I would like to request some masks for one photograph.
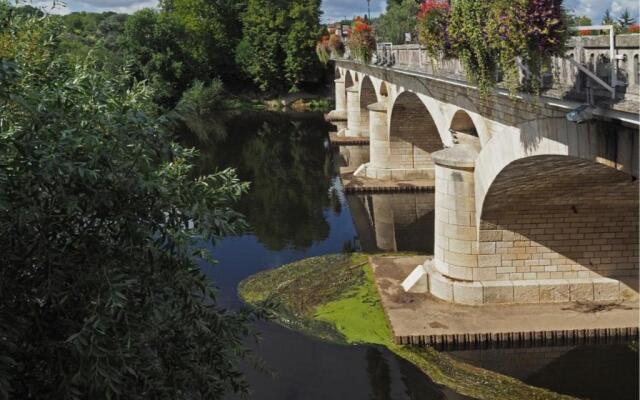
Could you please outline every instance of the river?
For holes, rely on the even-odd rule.
[[[433,250],[433,193],[359,195],[344,195],[335,167],[345,160],[328,146],[327,136],[329,128],[319,113],[302,114],[245,112],[226,116],[225,122],[192,124],[189,134],[182,135],[187,143],[198,147],[201,153],[196,173],[205,173],[228,167],[234,167],[242,180],[251,182],[251,187],[238,206],[250,225],[250,232],[242,236],[221,239],[212,248],[217,265],[202,264],[202,268],[219,289],[219,301],[225,307],[234,308],[242,306],[235,289],[241,280],[257,272],[308,257],[347,251],[415,251],[428,254]],[[245,364],[243,369],[251,386],[251,399],[270,400],[305,399],[366,399],[370,400],[401,399],[462,399],[467,398],[434,383],[416,368],[383,348],[368,346],[340,346],[319,341],[268,322],[258,324],[263,340],[251,344],[254,353],[266,366],[266,372]],[[596,399],[636,399],[638,391],[638,356],[625,344],[600,345],[514,349],[492,349],[450,352],[453,356],[476,365],[516,377],[528,383],[578,397]]]

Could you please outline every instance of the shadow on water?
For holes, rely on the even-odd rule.
[[[255,273],[308,257],[347,251],[417,251],[429,254],[433,249],[433,194],[346,196],[336,175],[334,159],[327,140],[328,127],[321,114],[297,114],[244,112],[218,116],[209,137],[203,133],[206,120],[190,124],[198,127],[198,135],[183,131],[180,136],[187,144],[199,148],[200,154],[195,173],[201,174],[233,166],[238,172],[240,179],[251,182],[250,190],[237,207],[250,224],[250,232],[242,236],[223,238],[211,249],[218,262],[215,266],[203,263],[201,267],[219,288],[219,302],[225,307],[235,308],[240,306],[236,287],[241,280]],[[319,341],[269,322],[258,325],[263,338],[262,342],[250,344],[258,356],[274,374],[261,372],[249,366],[242,366],[252,389],[251,399],[323,399],[377,400],[390,399],[461,399],[465,397],[437,385],[411,364],[397,357],[386,349],[370,346],[342,346]],[[532,363],[517,370],[508,368],[518,356],[501,352],[455,355],[483,366],[520,377],[529,383],[584,397],[603,398],[599,393],[616,393],[615,399],[624,399],[628,387],[638,387],[630,374],[638,369],[590,380],[585,386],[581,375],[566,367],[567,360],[576,360],[591,367],[592,375],[606,368],[602,352],[595,350],[580,351],[568,349],[564,355],[551,359],[542,367]],[[629,354],[610,353],[610,359],[628,365]],[[492,354],[492,363],[487,364],[487,354]]]

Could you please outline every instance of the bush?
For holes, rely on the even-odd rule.
[[[194,114],[200,116],[208,114],[215,110],[220,109],[222,105],[224,96],[224,89],[222,81],[216,78],[207,85],[198,80],[194,81],[191,87],[184,92],[176,108],[180,112],[186,114]]]
[[[317,43],[316,48],[316,53],[319,59],[322,64],[326,65],[331,57],[329,43],[329,36],[323,36],[321,40]]]

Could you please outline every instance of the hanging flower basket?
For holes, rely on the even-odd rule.
[[[355,60],[365,63],[369,63],[376,48],[376,43],[371,26],[359,16],[353,23],[351,33],[347,43],[352,55]]]

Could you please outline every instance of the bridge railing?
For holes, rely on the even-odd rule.
[[[610,36],[578,36],[570,38],[564,58],[553,58],[551,71],[535,79],[540,79],[543,84],[544,94],[548,96],[578,101],[587,103],[608,104],[614,103],[616,109],[637,113],[640,102],[640,39],[638,34],[625,34],[615,36],[614,49],[614,59],[611,60]],[[387,45],[379,50],[372,63],[391,68],[414,71],[440,77],[463,81],[467,81],[465,69],[458,59],[437,59],[430,56],[419,44],[409,44],[407,45]],[[602,83],[615,88],[614,97]],[[615,63],[616,71],[612,74],[613,63]],[[496,76],[499,86],[502,77]],[[522,75],[526,75],[526,71],[522,70]]]

